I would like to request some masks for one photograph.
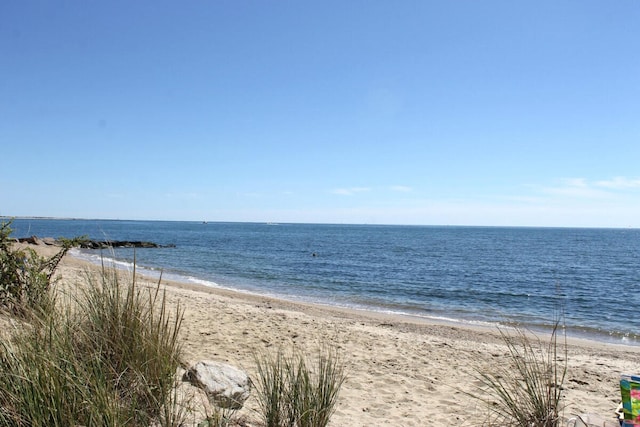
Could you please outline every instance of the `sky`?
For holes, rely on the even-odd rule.
[[[640,1],[542,0],[379,1],[375,0],[269,1],[265,0],[175,1],[40,1],[0,2],[0,215],[122,219],[387,224],[588,227],[640,227]]]

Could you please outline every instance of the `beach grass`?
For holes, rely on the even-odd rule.
[[[337,352],[329,347],[321,347],[314,356],[304,356],[296,350],[287,353],[280,348],[275,355],[264,353],[256,356],[257,379],[255,383],[263,422],[268,427],[323,427],[327,425],[335,409],[340,389],[346,378],[344,365]]]
[[[560,321],[555,321],[548,343],[543,342],[536,336],[520,328],[516,328],[514,334],[499,330],[508,350],[510,363],[498,366],[492,371],[478,372],[478,378],[482,386],[481,392],[472,396],[486,403],[489,413],[487,425],[496,426],[560,427],[562,420],[561,416],[564,384],[567,372],[567,354],[566,335],[564,344],[559,342]]]
[[[46,312],[40,311],[37,316],[28,316],[29,321],[14,321],[15,328],[0,337],[0,378],[3,384],[0,390],[0,426],[143,426],[156,425],[174,427],[181,425],[182,421],[174,393],[175,374],[181,359],[181,349],[178,337],[181,321],[181,311],[169,312],[159,285],[154,289],[138,288],[134,276],[124,284],[116,271],[103,268],[98,276],[87,275],[87,286],[74,300],[75,304],[58,306]]]

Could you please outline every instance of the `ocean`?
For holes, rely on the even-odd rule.
[[[71,237],[85,235],[92,239],[143,240],[176,247],[135,250],[137,268],[157,278],[161,270],[164,278],[295,300],[468,324],[501,325],[517,323],[534,330],[546,330],[560,314],[568,335],[608,342],[640,345],[640,317],[636,310],[640,305],[640,229],[537,228],[433,226],[294,224],[41,219],[15,219],[12,224],[14,237]],[[133,249],[75,250],[70,255],[99,263],[102,256],[111,259],[121,268],[131,268],[134,256]]]

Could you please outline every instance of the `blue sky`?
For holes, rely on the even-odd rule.
[[[0,215],[179,220],[545,226],[640,227],[640,2],[634,0],[608,1],[374,1],[73,1],[26,1],[0,3]]]

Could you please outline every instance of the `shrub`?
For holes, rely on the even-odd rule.
[[[58,264],[70,248],[79,244],[84,238],[66,239],[61,239],[62,247],[60,251],[51,258],[41,257],[32,248],[16,249],[13,241],[10,237],[12,230],[10,226],[11,222],[1,222],[0,227],[0,309],[8,312],[13,315],[24,317],[36,312],[50,309],[52,304],[50,290],[53,275]]]
[[[115,270],[109,271],[104,268],[98,277],[87,275],[88,289],[78,297],[77,307],[57,308],[49,314],[38,317],[27,327],[17,329],[10,338],[0,338],[0,375],[3,385],[0,389],[0,426],[148,426],[154,423],[173,427],[182,424],[177,414],[173,390],[175,373],[180,361],[180,346],[177,339],[182,315],[178,308],[173,315],[167,311],[164,294],[159,292],[159,285],[154,289],[139,289],[134,278],[128,284],[122,285]]]
[[[327,425],[334,411],[340,389],[345,379],[344,367],[335,351],[326,348],[319,351],[315,359],[305,357],[296,352],[287,355],[280,349],[275,356],[263,355],[256,357],[257,373],[257,381],[256,386],[262,417],[267,427],[323,427]]]
[[[473,396],[485,402],[490,412],[489,425],[502,426],[559,427],[561,422],[560,416],[563,387],[567,369],[567,357],[566,335],[563,350],[558,347],[558,336],[559,322],[555,321],[549,341],[546,345],[536,337],[520,329],[516,329],[516,334],[510,335],[501,330],[501,335],[509,351],[510,364],[500,367],[494,372],[479,372],[479,378],[484,387],[482,395]]]

